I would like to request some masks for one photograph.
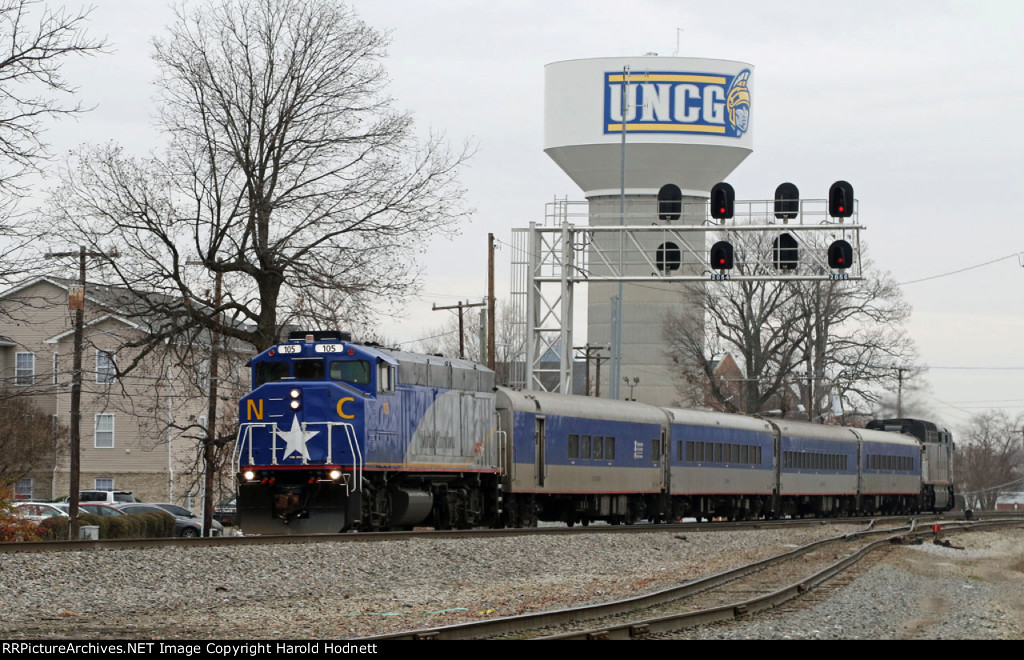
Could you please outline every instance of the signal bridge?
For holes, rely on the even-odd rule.
[[[597,224],[578,226],[571,219],[595,222],[595,213],[587,213],[586,202],[559,201],[550,206],[546,224],[531,223],[528,229],[513,230],[513,322],[526,354],[521,357],[526,367],[520,384],[526,388],[571,392],[572,326],[575,285],[612,282],[668,285],[675,282],[722,282],[849,281],[862,280],[860,230],[856,202],[848,204],[843,200],[853,198],[844,181],[835,183],[828,199],[780,199],[768,200],[733,201],[729,184],[718,184],[712,190],[711,199],[701,203],[664,202],[630,203],[621,215],[619,225]],[[636,219],[657,217],[661,224],[637,224]],[[613,298],[610,312],[613,318],[621,312]],[[551,366],[558,355],[558,367]]]

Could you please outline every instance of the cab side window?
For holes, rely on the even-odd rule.
[[[393,393],[395,390],[395,367],[381,360],[378,364],[378,377],[377,384],[378,392],[383,393]]]
[[[357,360],[353,361],[335,361],[330,364],[330,375],[331,379],[350,383],[358,385],[369,385],[371,381],[371,374],[369,362],[364,360]]]

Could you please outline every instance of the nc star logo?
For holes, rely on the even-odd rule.
[[[309,460],[309,456],[306,443],[321,431],[313,431],[303,430],[297,419],[297,415],[293,417],[293,422],[290,430],[286,431],[277,430],[277,433],[286,443],[283,456],[281,460],[285,460],[293,453],[300,452],[304,460]]]

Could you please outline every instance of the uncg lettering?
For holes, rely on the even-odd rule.
[[[627,111],[626,122],[726,125],[725,103],[726,92],[724,86],[708,84],[684,83],[642,83],[629,85],[627,92]],[[622,83],[610,83],[608,94],[609,109],[608,117],[609,123],[622,122]]]

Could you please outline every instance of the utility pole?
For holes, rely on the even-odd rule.
[[[464,319],[463,310],[469,308],[485,306],[488,303],[463,303],[461,300],[457,305],[440,307],[434,304],[431,311],[447,310],[458,309],[459,325],[459,359],[465,359],[464,342]]]
[[[205,475],[204,485],[205,491],[203,518],[203,536],[211,536],[213,509],[214,469],[215,457],[214,453],[216,437],[219,350],[220,333],[214,328],[211,333],[209,388],[206,440],[204,451]],[[222,272],[218,269],[215,275],[215,290],[214,301],[216,313],[220,315],[219,308],[221,304]]]
[[[600,397],[600,366],[602,361],[606,361],[610,358],[601,356],[600,352],[608,349],[608,346],[593,346],[587,344],[584,346],[575,348],[575,350],[583,352],[583,357],[585,361],[585,395],[588,396]],[[595,393],[591,395],[591,387],[590,364],[592,358],[596,364],[596,370]]]
[[[493,233],[488,233],[488,286],[487,309],[487,367],[494,372],[495,368],[495,315],[496,311],[495,298],[495,279],[494,258],[495,246]]]
[[[69,287],[68,308],[74,312],[73,359],[70,410],[69,518],[70,516],[69,537],[72,541],[78,538],[79,532],[78,509],[79,505],[81,444],[80,440],[83,338],[84,334],[84,311],[86,276],[86,257],[117,257],[116,252],[110,255],[100,252],[91,252],[86,250],[85,246],[81,246],[77,252],[47,253],[46,258],[60,258],[77,256],[79,264],[79,281],[77,287]]]
[[[220,341],[220,333],[215,329],[211,329],[211,342],[209,364],[209,385],[204,448],[203,536],[211,536],[214,504],[213,499],[214,485],[218,387],[219,377],[219,356],[218,345]],[[222,295],[222,272],[218,266],[215,271],[214,307],[219,317]],[[188,265],[206,265],[206,262],[189,260]]]
[[[903,373],[905,369],[902,366],[897,368],[898,381],[897,404],[897,418],[902,419],[903,416],[902,411],[902,400],[903,378]]]

